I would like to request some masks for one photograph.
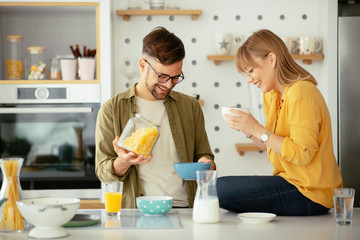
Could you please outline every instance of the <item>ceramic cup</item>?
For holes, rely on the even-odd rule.
[[[166,0],[150,0],[150,9],[164,9],[165,1]]]
[[[231,49],[232,38],[232,34],[230,33],[215,33],[213,43],[214,43],[214,47],[216,54],[221,55],[226,55],[230,53]]]
[[[132,10],[137,9],[141,9],[141,1],[139,0],[128,0],[128,9]]]
[[[94,58],[78,58],[79,71],[79,75],[81,80],[92,80],[94,79],[95,69],[96,62]]]
[[[284,42],[290,53],[290,54],[294,54],[298,52],[299,50],[299,44],[298,42],[295,38],[291,37],[282,37],[282,39]]]
[[[318,53],[321,51],[322,47],[322,42],[314,37],[299,37],[298,42],[299,47],[299,51],[301,55],[305,55]]]
[[[74,80],[76,79],[77,65],[77,60],[75,59],[60,59],[60,63],[62,78],[64,80]]]

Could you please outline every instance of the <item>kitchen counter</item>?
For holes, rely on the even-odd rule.
[[[329,240],[334,239],[345,240],[360,239],[360,208],[354,208],[353,225],[340,226],[335,223],[334,209],[331,209],[330,213],[321,216],[303,217],[277,217],[269,223],[257,224],[244,223],[242,220],[238,219],[235,213],[221,210],[220,224],[197,224],[192,222],[192,209],[172,209],[177,212],[181,222],[181,228],[165,229],[145,229],[127,228],[121,227],[119,221],[111,223],[105,215],[105,210],[96,209],[92,210],[78,210],[79,213],[88,213],[99,214],[101,217],[101,223],[92,226],[75,228],[68,228],[70,236],[62,239],[123,239],[121,240],[130,239],[134,240],[137,239],[157,240],[162,239],[180,239],[184,240],[197,239],[201,240],[212,239],[241,239],[246,240],[250,239],[285,240],[291,239],[292,240],[303,239]],[[0,239],[13,240],[27,239],[28,230],[21,233],[14,233],[10,234],[4,233],[0,233]],[[106,228],[109,224],[113,228]]]

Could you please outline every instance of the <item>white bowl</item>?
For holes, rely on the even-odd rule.
[[[240,110],[247,113],[250,113],[250,109],[248,108],[244,108],[228,107],[222,107],[221,111],[222,115],[225,120],[227,120],[229,119],[225,117],[225,114],[234,115],[234,116],[238,116],[238,115],[232,112],[230,112],[230,109]]]
[[[27,222],[35,226],[33,229],[31,229],[28,236],[34,238],[58,238],[68,236],[69,234],[66,229],[61,226],[68,222],[72,219],[76,212],[80,204],[80,199],[74,198],[34,198],[32,199],[28,199],[20,200],[16,202],[20,212]]]

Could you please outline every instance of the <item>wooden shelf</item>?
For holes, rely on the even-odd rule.
[[[198,16],[202,14],[202,10],[194,9],[193,10],[189,9],[158,9],[160,10],[147,9],[143,10],[139,9],[140,10],[116,10],[116,14],[119,16],[123,16],[124,21],[128,21],[130,20],[130,16],[134,16],[153,15],[191,15],[191,20],[195,20],[199,17]]]
[[[0,85],[13,84],[83,84],[87,83],[96,84],[100,83],[100,80],[59,80],[0,80]]]
[[[297,54],[293,54],[291,55],[294,60],[303,60],[301,61],[305,64],[312,64],[312,61],[315,60],[320,60],[324,58],[324,54],[304,55]],[[208,55],[207,58],[208,60],[213,61],[215,65],[219,65],[221,61],[225,61],[234,60],[236,56],[232,55]]]
[[[104,203],[102,203],[100,199],[98,200],[81,200],[80,203],[79,209],[104,209],[105,207]]]
[[[236,149],[240,156],[244,156],[245,152],[248,151],[257,151],[262,152],[263,150],[256,145],[252,143],[237,143],[239,144],[235,144]]]
[[[221,61],[227,61],[231,60],[231,61],[235,59],[235,56],[233,55],[208,55],[207,58],[208,60],[213,61],[215,65],[219,65]]]

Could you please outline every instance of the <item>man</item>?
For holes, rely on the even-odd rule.
[[[184,45],[178,37],[164,28],[160,27],[150,32],[143,40],[143,46],[142,57],[139,61],[139,67],[142,73],[139,81],[124,92],[105,102],[99,111],[96,128],[96,175],[102,181],[124,181],[122,207],[127,208],[136,208],[136,197],[146,195],[165,195],[174,197],[174,206],[181,207],[192,207],[197,183],[193,181],[185,181],[178,176],[173,167],[174,162],[198,162],[212,163],[212,169],[215,169],[214,158],[206,134],[203,114],[200,106],[194,98],[171,90],[185,78],[182,69],[185,54]],[[144,118],[151,121],[160,126],[160,134],[151,154],[145,159],[116,145],[127,122],[137,112]]]

